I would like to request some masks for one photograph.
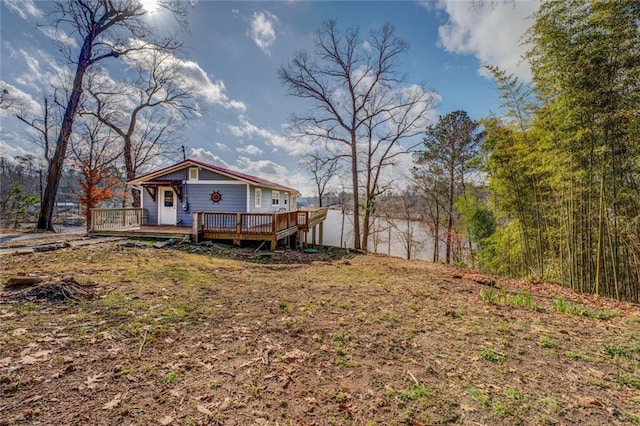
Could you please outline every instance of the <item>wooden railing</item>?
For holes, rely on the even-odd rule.
[[[202,233],[204,232],[211,233],[224,234],[273,235],[297,225],[296,218],[298,212],[272,213],[235,213],[213,212],[199,212],[193,214],[193,218],[194,232]]]
[[[322,222],[326,219],[328,210],[327,208],[317,208],[313,209],[298,210],[297,214],[298,227],[303,230],[307,231],[316,225]]]
[[[100,230],[130,229],[140,227],[143,222],[143,208],[95,208],[90,210],[91,223],[90,224],[89,231]]]

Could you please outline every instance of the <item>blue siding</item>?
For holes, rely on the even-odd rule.
[[[152,225],[157,225],[158,221],[158,209],[157,202],[154,202],[148,192],[143,187],[142,192],[142,206],[146,211],[148,215],[148,222],[145,224]]]
[[[234,178],[217,173],[204,169],[200,169],[198,174],[199,180],[229,180],[231,181],[236,180]],[[188,169],[186,166],[185,168],[169,173],[154,178],[154,180],[184,180],[188,179]]]
[[[188,179],[188,170],[184,169],[182,169],[177,171],[156,177],[154,180],[184,180]]]
[[[219,174],[209,170],[201,169],[199,172],[199,180],[234,180],[234,178],[227,176]]]
[[[181,204],[178,209],[178,220],[182,226],[192,226],[192,214],[195,212],[246,212],[246,185],[242,184],[216,184],[212,185],[204,184],[187,184],[186,189],[188,204],[188,211],[184,211]],[[210,196],[213,191],[219,191],[222,195],[222,202],[215,204],[210,200]],[[183,188],[183,196],[185,191]]]
[[[279,191],[279,206],[272,206],[273,190],[269,188],[262,188],[262,193],[261,208],[255,208],[255,186],[251,186],[250,193],[250,212],[259,213],[268,213],[279,212],[281,208],[291,212],[291,196],[289,192]],[[285,197],[289,203],[284,204]],[[288,197],[284,196],[288,193]]]

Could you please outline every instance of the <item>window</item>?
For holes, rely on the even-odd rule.
[[[272,191],[272,205],[274,206],[278,206],[280,203],[280,198],[279,191]]]
[[[167,207],[173,207],[174,200],[173,191],[169,190],[164,190],[163,199],[164,197],[164,206]]]
[[[259,208],[261,207],[261,203],[262,193],[261,188],[255,188],[255,208]]]
[[[190,168],[189,169],[189,180],[198,180],[199,178],[199,172],[198,168],[194,167]]]

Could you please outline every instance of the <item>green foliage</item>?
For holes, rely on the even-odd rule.
[[[557,281],[577,290],[640,302],[640,149],[640,119],[637,106],[640,102],[640,37],[638,20],[640,3],[628,1],[614,2],[592,2],[585,0],[565,0],[554,2],[543,2],[535,15],[528,41],[532,47],[526,56],[532,65],[533,82],[527,85],[496,67],[487,67],[495,80],[502,102],[503,116],[485,119],[484,167],[493,196],[498,229],[486,242],[479,255],[483,267],[497,273]],[[598,318],[609,317],[610,313],[584,311],[578,314]]]
[[[25,187],[20,183],[14,182],[10,185],[8,198],[5,211],[8,217],[8,222],[13,224],[13,226],[17,228],[31,210],[33,210],[40,200],[38,195],[30,194],[25,191]]]

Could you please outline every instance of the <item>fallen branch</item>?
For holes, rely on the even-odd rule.
[[[143,349],[146,342],[147,337],[148,333],[148,330],[145,330],[145,334],[144,334],[142,342],[138,352],[138,357],[141,357],[141,354]]]

